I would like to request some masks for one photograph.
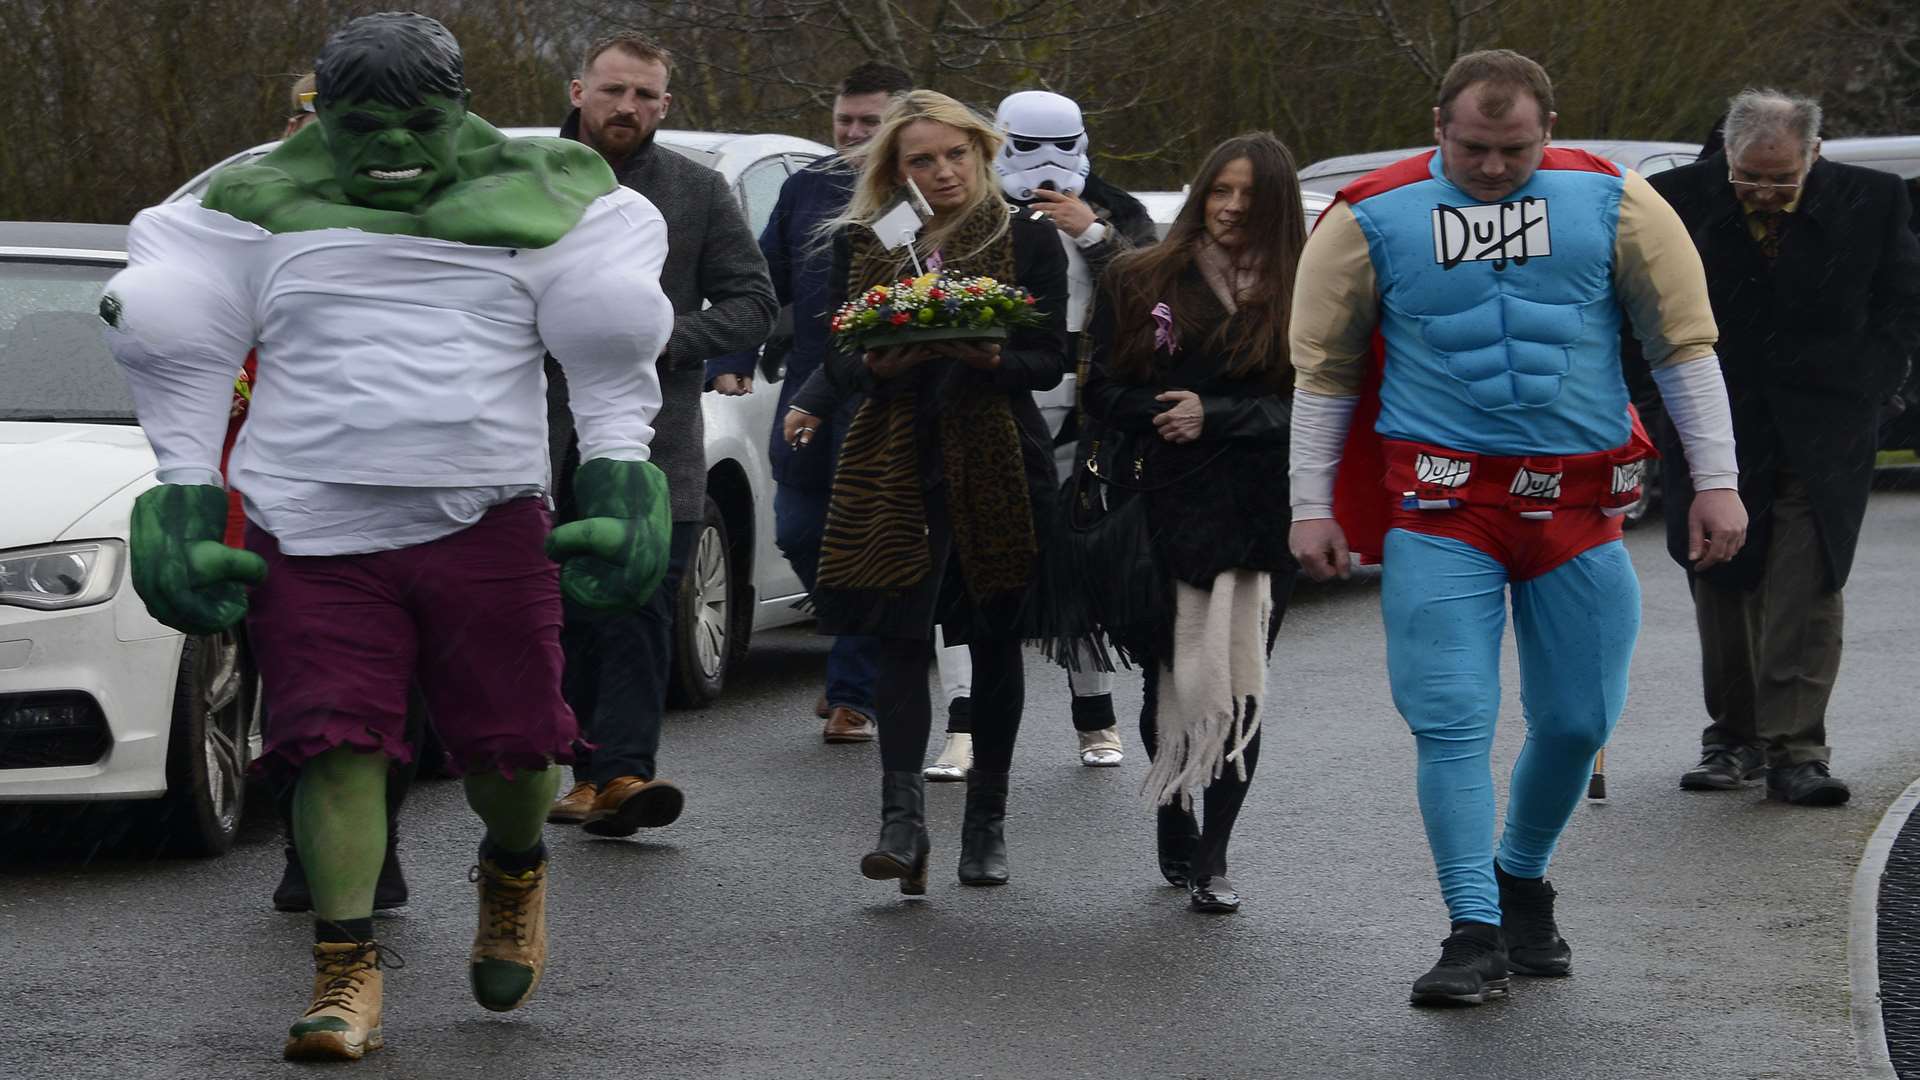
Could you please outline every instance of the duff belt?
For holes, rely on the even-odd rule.
[[[1596,507],[1609,517],[1621,514],[1639,500],[1648,462],[1657,454],[1637,433],[1633,439],[1611,450],[1575,455],[1496,456],[1392,439],[1382,441],[1387,463],[1384,486],[1398,497],[1400,510],[1442,510],[1469,506],[1503,509],[1529,520],[1550,520],[1555,510]]]

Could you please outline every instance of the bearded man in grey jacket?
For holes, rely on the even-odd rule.
[[[770,335],[778,308],[763,255],[725,179],[717,172],[653,142],[672,100],[667,88],[673,62],[668,51],[641,35],[625,32],[594,42],[569,90],[574,109],[560,131],[606,157],[620,183],[640,193],[657,207],[667,223],[668,255],[659,280],[676,314],[667,347],[657,360],[664,402],[653,427],[652,460],[668,477],[673,522],[669,573],[646,609],[634,615],[602,616],[569,606],[562,638],[566,656],[565,693],[592,748],[574,765],[574,787],[553,804],[548,820],[604,836],[626,837],[643,827],[663,827],[678,818],[685,799],[679,787],[657,777],[655,761],[671,664],[674,602],[693,539],[704,517],[706,469],[701,401],[707,359],[756,348]],[[565,428],[565,385],[549,364],[556,480],[561,518],[570,517],[571,431]]]

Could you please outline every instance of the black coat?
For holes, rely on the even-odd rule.
[[[1784,235],[1775,267],[1768,268],[1728,182],[1728,159],[1718,154],[1694,164],[1651,177],[1649,182],[1674,206],[1701,253],[1720,337],[1717,349],[1732,405],[1742,498],[1752,520],[1748,540],[1738,557],[1706,576],[1725,587],[1755,588],[1769,547],[1776,473],[1783,467],[1803,478],[1811,496],[1829,588],[1839,589],[1847,581],[1870,492],[1878,408],[1895,392],[1920,338],[1920,247],[1908,226],[1909,202],[1897,176],[1817,159]],[[1670,552],[1684,567],[1692,483],[1672,426],[1662,425],[1665,507]]]
[[[946,364],[926,364],[907,377],[939,383],[950,377],[986,382],[1006,393],[1018,431],[1024,473],[1037,537],[1044,550],[1059,486],[1047,428],[1031,394],[1057,387],[1068,367],[1065,316],[1068,293],[1066,257],[1053,224],[1017,215],[1010,218],[1015,283],[1028,290],[1047,319],[1043,326],[1016,329],[1002,346],[1000,367],[991,372],[961,370],[946,374]],[[823,632],[914,638],[929,636],[936,620],[946,626],[949,644],[979,636],[1037,636],[1042,629],[1022,624],[1034,614],[1018,596],[990,611],[974,610],[956,574],[936,574],[920,590],[843,590],[830,599],[815,595]],[[886,396],[889,385],[875,381],[860,355],[829,345],[820,373],[802,393],[816,393],[818,400],[796,400],[819,415],[850,395]],[[915,402],[921,473],[930,506],[944,505],[944,482],[938,440],[940,395],[922,392]],[[834,243],[828,311],[837,310],[847,298],[851,246],[844,229]],[[948,547],[949,535],[929,535],[937,551]],[[944,514],[930,512],[930,530]]]
[[[1110,291],[1101,289],[1087,331],[1092,346],[1081,400],[1094,429],[1082,438],[1089,439],[1119,433],[1135,440],[1133,454],[1145,450],[1149,487],[1159,478],[1187,477],[1184,481],[1147,494],[1157,528],[1153,544],[1170,574],[1202,588],[1220,571],[1239,568],[1289,574],[1294,568],[1287,541],[1290,520],[1288,454],[1291,397],[1284,375],[1237,379],[1226,373],[1231,357],[1208,340],[1182,340],[1171,355],[1160,353],[1151,379],[1129,379],[1113,370],[1117,318]],[[1195,442],[1175,445],[1160,438],[1152,420],[1173,405],[1155,398],[1167,390],[1188,390],[1200,395],[1203,411],[1201,435]],[[1196,270],[1189,270],[1171,304],[1192,306],[1199,326],[1213,327],[1230,317]],[[1280,370],[1290,371],[1282,357]]]

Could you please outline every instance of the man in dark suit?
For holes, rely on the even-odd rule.
[[[675,311],[673,330],[656,363],[664,400],[653,424],[652,460],[668,477],[672,519],[669,570],[646,608],[635,614],[605,617],[568,605],[562,642],[566,655],[565,693],[592,748],[579,751],[574,768],[575,786],[554,804],[549,822],[580,825],[593,835],[621,837],[676,821],[685,801],[680,788],[655,774],[671,662],[674,613],[680,582],[705,515],[707,471],[701,398],[708,359],[759,347],[772,329],[778,309],[764,259],[726,179],[718,172],[654,142],[669,109],[672,60],[668,51],[638,33],[623,31],[591,45],[569,92],[574,107],[559,132],[596,150],[609,162],[619,183],[640,193],[659,210],[667,226],[668,253],[659,279]],[[566,385],[549,370],[549,410],[559,514],[571,516],[572,468],[579,455],[564,409]]]
[[[1693,578],[1707,711],[1702,760],[1680,779],[1688,790],[1734,789],[1766,772],[1768,796],[1799,805],[1838,806],[1851,796],[1846,784],[1830,775],[1825,716],[1842,649],[1843,595],[1870,492],[1877,410],[1899,387],[1909,356],[1920,342],[1920,246],[1908,227],[1909,205],[1898,177],[1819,158],[1820,106],[1809,99],[1770,90],[1747,90],[1731,100],[1723,148],[1700,162],[1650,178],[1686,223],[1705,263],[1738,449],[1739,487],[1751,521],[1746,547],[1728,563]],[[1669,429],[1664,464],[1669,549],[1684,567],[1690,483]]]

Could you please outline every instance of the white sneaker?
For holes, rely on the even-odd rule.
[[[972,763],[972,738],[971,733],[949,732],[944,746],[936,761],[925,769],[923,775],[926,780],[937,782],[955,782],[964,781]]]
[[[1096,731],[1077,731],[1081,763],[1089,767],[1117,767],[1124,761],[1123,748],[1117,729],[1112,727]]]

